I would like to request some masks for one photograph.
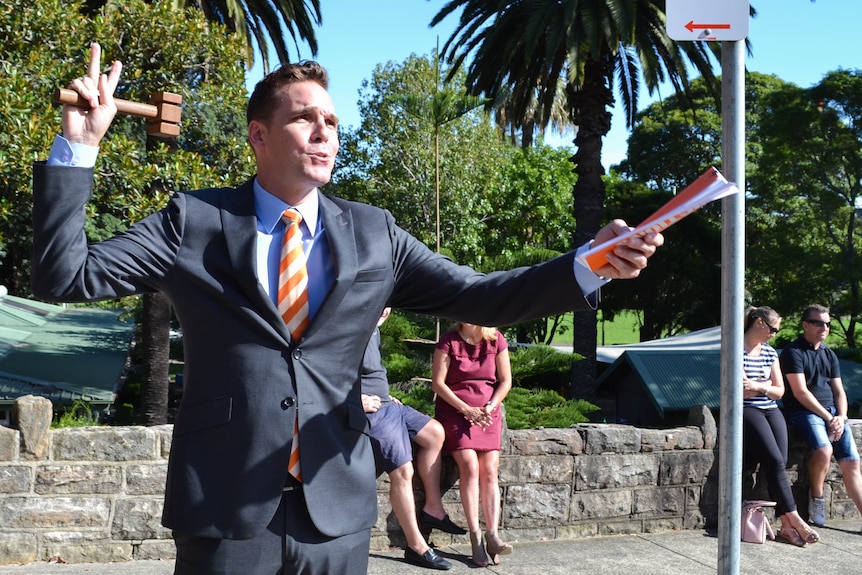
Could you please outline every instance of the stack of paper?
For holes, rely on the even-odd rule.
[[[623,244],[631,238],[645,235],[652,232],[660,232],[706,204],[713,201],[740,192],[735,183],[728,182],[718,170],[711,167],[642,223],[630,231],[592,247],[577,258],[578,262],[594,271],[599,269],[608,263],[606,255],[618,245]]]

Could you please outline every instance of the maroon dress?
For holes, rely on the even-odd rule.
[[[496,370],[496,355],[507,348],[507,342],[499,330],[495,341],[482,340],[476,345],[469,344],[460,335],[459,331],[449,331],[442,335],[435,347],[450,357],[450,364],[444,381],[458,397],[470,406],[479,407],[484,406],[490,399],[497,383]],[[443,449],[449,452],[460,449],[471,449],[479,451],[501,450],[501,411],[498,405],[492,413],[492,424],[484,430],[479,425],[471,425],[460,412],[438,397],[436,401],[435,416],[445,429],[445,440]]]

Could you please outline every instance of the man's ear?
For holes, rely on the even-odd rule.
[[[248,125],[248,139],[250,143],[255,150],[259,147],[265,146],[264,139],[267,129],[264,123],[258,120],[252,120]]]

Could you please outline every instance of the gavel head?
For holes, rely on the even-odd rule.
[[[156,107],[157,113],[156,117],[149,120],[148,125],[147,133],[152,136],[168,138],[178,136],[180,132],[180,128],[182,96],[180,95],[168,92],[158,92],[151,95],[150,100]]]

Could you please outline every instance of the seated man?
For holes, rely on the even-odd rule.
[[[819,305],[811,305],[802,312],[803,334],[795,341],[785,347],[780,357],[780,364],[785,380],[785,386],[791,393],[784,395],[784,405],[788,423],[802,434],[812,451],[808,464],[810,487],[809,520],[816,525],[823,525],[826,519],[824,495],[824,483],[834,454],[841,470],[846,492],[862,513],[862,476],[858,452],[852,432],[847,424],[848,403],[836,354],[824,344],[831,328],[829,308]]]
[[[390,500],[393,511],[406,537],[408,545],[404,559],[415,565],[447,571],[452,565],[437,554],[428,544],[419,530],[419,521],[426,527],[436,528],[451,534],[466,534],[465,530],[452,523],[443,506],[440,488],[441,468],[441,451],[445,433],[439,422],[391,397],[385,370],[381,362],[379,329],[375,329],[366,349],[362,370],[362,402],[371,426],[371,441],[377,465],[389,474],[390,482]],[[412,439],[418,446],[416,466],[424,487],[425,502],[418,521],[413,493]],[[391,310],[386,307],[377,325],[384,323]]]

